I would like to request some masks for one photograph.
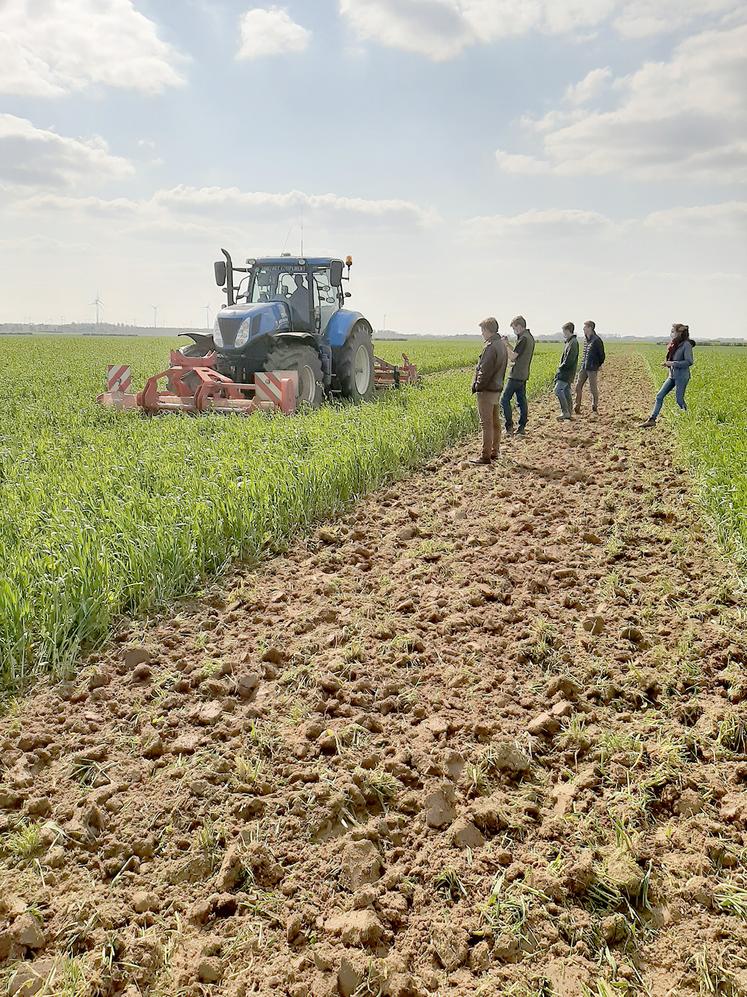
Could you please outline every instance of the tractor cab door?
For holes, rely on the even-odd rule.
[[[337,289],[331,286],[329,268],[315,270],[313,274],[315,315],[319,334],[323,337],[331,318],[340,308],[339,298]]]
[[[312,295],[309,286],[309,278],[306,272],[294,272],[292,273],[282,273],[279,278],[276,297],[287,302],[291,311],[293,330],[307,332],[313,332],[315,328]]]

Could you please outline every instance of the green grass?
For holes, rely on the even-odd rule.
[[[694,352],[695,362],[686,396],[689,412],[681,413],[676,407],[673,392],[666,400],[662,415],[673,426],[684,457],[699,482],[702,500],[722,544],[747,568],[747,348],[696,345]],[[641,346],[657,388],[663,383],[667,372],[660,366],[665,352],[663,347]]]
[[[363,406],[332,405],[296,417],[200,418],[169,416],[154,419],[103,410],[94,403],[108,362],[131,363],[137,389],[147,375],[166,366],[169,340],[4,337],[0,344],[0,660],[0,687],[15,688],[33,673],[68,665],[83,647],[103,640],[120,614],[140,616],[195,588],[236,559],[255,560],[288,542],[298,530],[339,511],[363,493],[404,474],[477,428],[469,371],[457,370],[429,378],[422,388],[405,389]],[[394,358],[405,349],[424,370],[475,361],[480,345],[476,343],[386,343]],[[559,347],[542,344],[534,361],[531,389],[536,393],[550,383]]]

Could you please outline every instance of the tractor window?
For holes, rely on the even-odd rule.
[[[330,274],[328,269],[314,271],[313,275],[315,291],[315,304],[319,306],[326,305],[332,305],[337,303],[337,290],[330,285]]]
[[[291,271],[284,267],[264,267],[255,270],[251,285],[251,292],[247,299],[254,303],[259,302],[284,300],[289,301],[295,295],[294,304],[299,302],[302,294],[308,295],[308,278],[305,271]]]

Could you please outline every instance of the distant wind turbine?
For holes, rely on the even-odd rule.
[[[96,326],[98,326],[100,321],[100,309],[102,305],[103,307],[103,302],[100,298],[98,290],[96,297],[94,301],[90,303],[96,310]]]
[[[154,315],[154,328],[158,328],[158,305],[154,305],[150,306],[152,307]]]

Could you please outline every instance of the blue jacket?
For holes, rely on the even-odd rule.
[[[690,375],[690,367],[694,364],[693,345],[690,340],[684,340],[677,348],[671,362],[671,375],[673,379],[689,379]]]

